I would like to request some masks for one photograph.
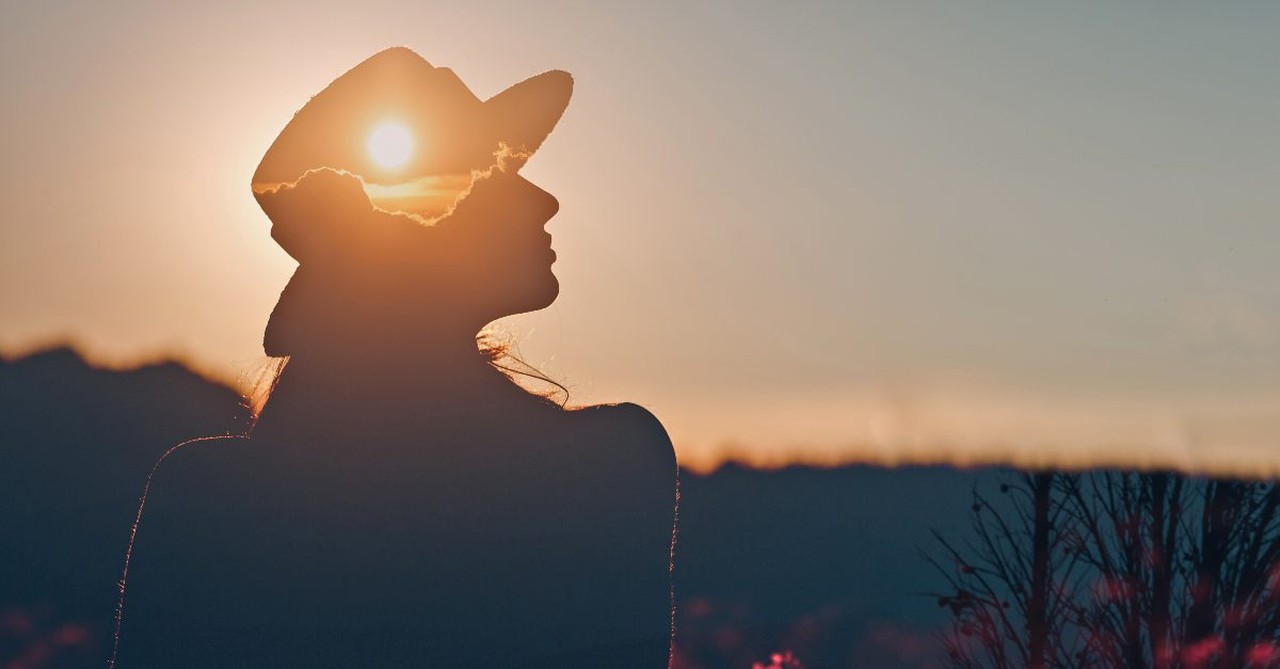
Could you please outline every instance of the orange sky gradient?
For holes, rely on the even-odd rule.
[[[174,7],[158,3],[45,3],[0,9],[0,203],[0,350],[9,355],[69,339],[102,364],[121,365],[172,355],[242,387],[262,364],[261,328],[295,264],[268,236],[270,223],[254,201],[249,182],[262,156],[295,111],[339,74],[385,46],[404,45],[458,74],[482,99],[545,69],[565,69],[575,75],[575,96],[559,126],[522,172],[562,203],[551,225],[562,295],[550,309],[499,322],[523,358],[570,388],[572,402],[636,401],[665,421],[684,466],[707,470],[728,456],[761,465],[862,461],[1166,466],[1249,475],[1280,475],[1280,268],[1277,264],[1280,89],[1272,82],[1280,60],[1280,8],[1239,8],[917,7],[882,1],[821,8],[729,3],[608,7],[585,3],[459,5],[445,8],[388,0],[359,4],[291,2]],[[395,194],[370,186],[376,205],[395,210]]]

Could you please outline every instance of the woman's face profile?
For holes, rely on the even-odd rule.
[[[488,177],[477,179],[468,195],[459,201],[452,213],[436,222],[450,286],[442,286],[446,290],[459,290],[467,293],[486,321],[543,308],[550,305],[558,295],[559,283],[552,270],[556,255],[552,248],[552,236],[545,228],[560,206],[554,196],[516,173],[494,169]]]

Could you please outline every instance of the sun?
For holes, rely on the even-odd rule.
[[[401,167],[407,162],[413,153],[414,145],[413,136],[405,126],[396,122],[384,122],[373,129],[368,138],[367,146],[370,156],[377,165],[385,169],[392,169]]]

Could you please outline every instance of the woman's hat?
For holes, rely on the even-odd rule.
[[[272,236],[293,256],[302,262],[293,240],[322,233],[302,221],[282,220],[267,202],[281,189],[297,184],[308,172],[326,169],[359,175],[374,204],[385,210],[413,212],[426,219],[442,213],[469,187],[472,173],[492,167],[501,158],[506,169],[517,169],[542,143],[563,114],[572,92],[572,77],[564,71],[548,71],[514,85],[486,101],[480,101],[450,69],[434,67],[409,48],[395,47],[377,53],[336,79],[299,110],[270,147],[254,175],[252,185],[255,196],[273,222]],[[399,163],[380,162],[370,142],[390,126],[393,140],[405,145],[390,147]]]
[[[474,95],[451,69],[435,67],[406,47],[393,47],[377,53],[340,76],[299,110],[267,151],[252,180],[256,188],[295,181],[309,170],[327,167],[359,174],[367,183],[390,184],[404,181],[406,177],[459,173],[486,167],[501,144],[516,153],[533,153],[558,122],[572,94],[572,77],[566,72],[553,70],[527,79],[483,102]],[[412,134],[417,149],[404,165],[391,169],[376,164],[366,148],[369,134],[386,121],[398,123]]]

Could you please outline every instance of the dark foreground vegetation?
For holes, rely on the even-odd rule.
[[[949,666],[961,668],[1084,668],[1238,669],[1280,666],[1280,487],[1271,482],[1190,478],[1167,472],[1041,472],[1010,477],[995,490],[973,492],[970,529],[959,542],[939,532],[940,551],[934,551],[934,564],[950,586],[937,600],[955,619],[944,640]]]

